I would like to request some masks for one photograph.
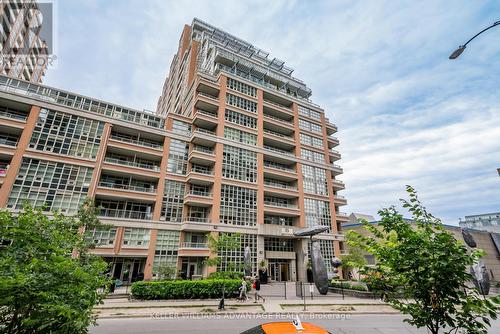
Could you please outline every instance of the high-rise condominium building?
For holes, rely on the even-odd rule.
[[[98,245],[96,252],[112,264],[112,274],[126,282],[142,278],[151,279],[160,264],[176,266],[182,275],[188,278],[204,277],[216,270],[241,269],[245,247],[250,247],[253,274],[266,265],[270,279],[280,281],[305,280],[308,262],[308,238],[294,238],[293,232],[306,226],[321,225],[329,227],[329,231],[318,236],[328,267],[331,259],[341,253],[340,223],[349,219],[337,209],[347,201],[336,193],[345,187],[336,177],[343,172],[335,163],[341,155],[333,149],[339,142],[334,136],[337,128],[325,118],[324,111],[309,101],[310,91],[303,82],[291,76],[292,70],[248,43],[195,19],[191,25],[184,28],[158,108],[158,116],[56,89],[0,76],[0,206],[19,211],[27,198],[33,205],[47,204],[47,210],[58,210],[73,215],[86,196],[92,196],[101,210],[101,220],[114,226],[110,231],[85,231]],[[237,249],[221,249],[218,255],[221,260],[218,266],[208,267],[204,260],[213,255],[207,244],[207,235],[232,234],[239,242]]]
[[[488,213],[475,215],[465,216],[465,219],[460,219],[459,223],[460,227],[465,228],[469,228],[473,229],[500,233],[500,212],[496,212],[494,213]]]
[[[36,0],[2,0],[0,3],[0,74],[33,82],[41,82],[48,63],[48,55],[47,46],[40,36],[43,18],[41,17]]]

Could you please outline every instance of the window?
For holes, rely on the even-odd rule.
[[[249,182],[255,183],[257,176],[257,153],[251,151],[227,145],[224,145],[223,154],[222,176],[228,178],[236,179]]]
[[[321,153],[305,149],[301,149],[301,157],[304,159],[320,163],[325,163],[325,157],[323,153]]]
[[[219,258],[223,260],[217,265],[217,271],[243,271],[244,265],[243,261],[244,251],[247,246],[250,248],[252,264],[251,272],[254,277],[257,273],[257,236],[253,234],[239,234],[238,240],[240,244],[239,248],[235,250],[225,249],[224,248],[219,251]],[[225,233],[223,234],[234,235],[231,233]]]
[[[178,120],[174,119],[173,122],[172,127],[172,131],[183,135],[191,135],[191,125],[188,123]]]
[[[304,192],[311,193],[319,195],[328,195],[328,190],[326,176],[326,172],[324,169],[307,165],[302,165],[303,180]]]
[[[85,240],[93,242],[96,246],[100,247],[107,246],[113,246],[114,244],[115,239],[116,235],[116,228],[112,228],[108,230],[106,230],[95,229],[88,231],[85,232]]]
[[[104,127],[104,123],[79,116],[67,114],[57,111],[42,109],[37,122],[30,141],[29,147],[36,150],[51,152],[63,155],[91,159],[95,160],[97,155]]]
[[[250,96],[255,97],[257,96],[257,90],[256,88],[246,84],[238,81],[228,77],[227,82],[227,87],[231,89]]]
[[[183,202],[185,191],[185,184],[182,182],[171,180],[165,180],[164,193],[162,205],[161,215],[161,219],[172,222],[181,222],[183,217]]]
[[[299,127],[300,129],[309,131],[313,132],[322,133],[322,126],[316,123],[310,122],[303,119],[299,119]]]
[[[257,111],[257,103],[240,97],[232,94],[226,93],[226,96],[227,104],[233,106],[237,107],[250,112],[256,113]]]
[[[45,210],[60,210],[66,214],[71,214],[76,213],[79,207],[83,202],[88,192],[93,170],[92,168],[28,158],[24,158],[19,171],[8,200],[7,207],[14,209],[21,209],[26,201],[35,207],[42,207],[45,203]]]
[[[257,128],[257,122],[256,118],[240,113],[227,109],[225,111],[225,120],[229,122],[254,129]]]
[[[300,105],[298,105],[298,111],[300,115],[309,117],[317,120],[321,120],[321,113]]]
[[[305,209],[306,221],[308,227],[315,226],[326,226],[331,228],[332,224],[329,203],[328,201],[324,201],[306,198],[304,200],[305,205]]]
[[[256,145],[257,141],[257,135],[242,131],[241,130],[229,127],[225,126],[227,127],[224,127],[224,137],[230,140],[237,141],[245,144],[252,145]]]
[[[322,138],[320,138],[312,136],[302,133],[300,133],[300,140],[302,145],[307,145],[322,149],[323,149],[323,142]]]
[[[293,217],[279,216],[265,215],[264,218],[264,222],[265,224],[269,224],[285,226],[293,226]]]
[[[257,219],[257,192],[256,190],[230,185],[223,184],[221,188],[220,216],[219,218],[221,223],[244,226],[255,226]]]
[[[276,238],[264,238],[264,247],[265,251],[269,251],[288,252],[293,252],[294,250],[294,246],[293,241],[292,239]]]
[[[156,244],[155,252],[154,263],[153,267],[156,268],[160,265],[166,265],[174,267],[178,266],[177,265],[177,260],[179,243],[180,231],[162,230],[158,230]]]
[[[186,174],[187,170],[187,166],[188,154],[189,147],[188,143],[183,141],[172,139],[170,143],[169,156],[168,160],[167,171],[178,174]]]
[[[125,247],[142,248],[146,248],[149,246],[150,234],[150,230],[142,228],[125,228],[124,232],[123,243],[122,245]]]

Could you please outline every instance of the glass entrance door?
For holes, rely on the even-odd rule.
[[[269,278],[273,281],[281,282],[282,281],[287,281],[290,279],[289,270],[289,264],[288,260],[273,259],[269,259],[268,262],[268,266]]]

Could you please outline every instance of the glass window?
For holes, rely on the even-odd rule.
[[[257,136],[254,134],[249,133],[241,130],[226,126],[225,128],[224,126],[224,137],[227,139],[240,142],[245,144],[252,145],[256,145],[257,141]]]
[[[167,171],[178,174],[186,174],[187,170],[187,166],[189,145],[188,143],[180,140],[172,139],[170,143],[169,156],[168,160]]]
[[[161,219],[172,222],[181,222],[183,217],[183,201],[185,193],[185,184],[182,182],[171,180],[165,180],[164,193],[162,205],[161,215]]]
[[[250,112],[256,113],[257,111],[257,103],[240,97],[232,94],[226,93],[226,100],[228,105],[234,106]]]
[[[249,182],[255,183],[257,178],[257,153],[248,150],[227,145],[224,145],[223,154],[222,176],[228,178],[236,179]]]
[[[304,192],[311,193],[319,195],[328,195],[328,190],[326,176],[326,172],[324,169],[307,165],[302,165],[303,180]]]
[[[256,88],[228,77],[227,82],[227,87],[231,89],[250,96],[255,97],[257,96],[257,90]]]
[[[253,117],[227,109],[225,111],[225,119],[226,121],[254,129],[257,128],[257,119]]]
[[[223,184],[221,188],[220,219],[220,223],[244,226],[255,226],[257,219],[257,192],[256,190],[230,185]]]

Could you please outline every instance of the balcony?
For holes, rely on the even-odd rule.
[[[184,204],[188,205],[193,206],[207,207],[212,205],[213,203],[213,195],[211,192],[203,190],[189,189],[186,193],[184,197]]]
[[[281,181],[290,182],[297,180],[297,173],[293,166],[283,164],[272,161],[264,160],[264,176],[269,178],[276,179]]]
[[[125,143],[133,144],[134,145],[144,147],[151,148],[159,150],[163,150],[163,143],[156,142],[138,137],[131,136],[113,132],[110,136],[110,139]]]
[[[204,166],[193,165],[187,176],[188,183],[204,186],[209,186],[214,183],[214,171]]]
[[[208,147],[199,145],[194,145],[193,148],[189,154],[188,159],[189,162],[199,165],[206,166],[210,166],[214,164],[215,162],[215,155],[214,150],[212,147]]]
[[[263,130],[264,138],[264,146],[268,146],[273,147],[287,151],[291,151],[295,149],[295,140],[293,136],[283,134],[272,130],[265,129]]]
[[[198,145],[207,146],[209,147],[215,145],[216,141],[216,132],[213,130],[209,130],[202,128],[196,128],[193,132],[191,136],[191,142]]]
[[[213,130],[217,127],[218,123],[218,117],[216,112],[211,112],[199,109],[195,111],[195,114],[193,120],[193,124],[199,127]]]
[[[339,151],[332,149],[330,149],[329,152],[330,162],[333,162],[337,160],[341,159],[341,155]]]
[[[263,118],[264,124],[264,128],[266,128],[274,131],[278,131],[287,134],[293,134],[294,130],[294,124],[293,119],[284,119],[274,115],[264,113]]]
[[[264,212],[270,214],[286,216],[296,216],[300,215],[300,211],[296,204],[292,203],[286,199],[282,198],[271,197],[266,196],[264,199]]]
[[[99,216],[110,218],[120,218],[129,219],[148,220],[152,219],[152,213],[150,212],[139,211],[127,210],[114,209],[104,208],[100,208],[100,211]]]
[[[343,212],[336,212],[336,220],[340,222],[347,222],[349,221],[349,217],[347,213]]]
[[[11,134],[3,133],[1,134],[0,135],[0,145],[3,145],[15,148],[17,146],[19,138],[18,136]]]
[[[27,114],[16,110],[5,107],[0,107],[0,118],[11,120],[18,122],[20,122],[25,123],[27,118]]]
[[[336,125],[332,123],[330,123],[328,118],[325,119],[326,123],[326,131],[328,136],[329,136],[337,132],[338,130]]]
[[[328,148],[332,148],[337,146],[339,145],[339,141],[338,138],[332,136],[328,136],[327,138]]]
[[[115,164],[129,167],[138,168],[149,170],[156,172],[160,172],[160,167],[157,165],[142,162],[127,160],[123,160],[118,158],[110,157],[105,157],[104,161],[107,163]]]
[[[182,243],[181,243],[179,248],[182,249],[187,249],[185,248],[194,249],[207,249],[209,248],[207,243],[189,242],[184,242]]]
[[[195,107],[198,109],[206,110],[208,111],[217,112],[219,108],[219,101],[218,97],[204,92],[197,92],[196,98],[195,101]]]
[[[333,187],[335,191],[345,189],[345,185],[344,182],[336,179],[332,179],[332,181]]]
[[[340,195],[334,195],[334,201],[335,205],[340,206],[347,205],[347,201],[345,197]]]
[[[330,165],[332,166],[332,173],[334,176],[339,175],[343,173],[343,169],[338,165],[334,164]]]
[[[207,257],[210,255],[210,251],[209,247],[207,243],[191,242],[182,242],[179,246],[178,252],[178,256],[187,257]]]
[[[283,181],[266,179],[265,177],[264,182],[264,189],[265,195],[270,195],[272,196],[277,195],[284,198],[296,198],[298,195],[297,191],[298,191],[296,186]]]

